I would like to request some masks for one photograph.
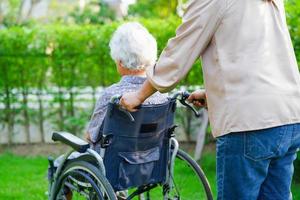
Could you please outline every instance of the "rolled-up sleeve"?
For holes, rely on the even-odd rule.
[[[226,0],[192,0],[188,6],[181,25],[176,32],[176,36],[168,41],[167,47],[163,51],[156,65],[147,69],[147,77],[151,84],[160,92],[167,92],[173,89],[176,85],[189,71],[197,58],[199,58],[211,40],[215,32],[221,21],[224,12],[226,8]]]

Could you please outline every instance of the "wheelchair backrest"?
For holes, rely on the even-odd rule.
[[[162,104],[150,105],[143,105],[139,108],[137,112],[130,113],[134,120],[131,119],[126,111],[119,108],[119,106],[113,103],[109,103],[107,111],[102,130],[104,135],[113,135],[131,137],[143,137],[155,132],[161,132],[173,125],[174,118],[174,114],[176,107],[176,101],[171,99],[166,102]]]
[[[144,186],[150,184],[163,184],[166,180],[167,165],[169,157],[170,148],[169,143],[171,135],[174,117],[174,113],[176,108],[176,101],[171,99],[165,103],[157,105],[144,105],[136,112],[130,113],[134,119],[134,122],[131,117],[114,104],[109,104],[103,127],[103,142],[105,150],[104,159],[104,163],[106,170],[106,176],[115,191],[121,191],[130,188]]]

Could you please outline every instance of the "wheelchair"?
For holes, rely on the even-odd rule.
[[[198,164],[186,153],[180,149],[178,142],[175,138],[174,130],[177,126],[173,124],[177,101],[193,110],[196,116],[199,116],[198,112],[191,106],[186,101],[189,96],[188,92],[178,92],[165,103],[157,105],[144,105],[140,106],[137,112],[131,113],[123,109],[119,104],[120,97],[113,97],[110,103],[102,126],[101,133],[100,146],[99,150],[92,149],[89,143],[69,133],[63,132],[53,132],[52,139],[63,143],[73,148],[64,155],[62,161],[55,170],[51,160],[49,168],[53,175],[49,182],[49,200],[77,199],[100,200],[112,200],[123,199],[130,200],[134,199],[145,200],[188,200],[213,199],[209,183],[204,173]],[[77,152],[78,156],[71,158],[73,153]]]

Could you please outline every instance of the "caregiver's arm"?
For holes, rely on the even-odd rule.
[[[147,80],[139,91],[134,93],[124,94],[121,102],[124,107],[130,111],[134,111],[134,108],[142,103],[147,98],[157,91],[163,92],[167,92],[173,89],[182,78],[188,73],[195,61],[207,47],[220,23],[227,5],[227,0],[191,0],[184,16],[182,25],[177,29],[175,37],[169,40],[167,46],[163,51],[156,65],[147,69]]]

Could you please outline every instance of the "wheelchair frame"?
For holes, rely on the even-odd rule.
[[[97,167],[106,178],[106,170],[104,164],[103,158],[105,153],[105,148],[100,148],[100,154],[94,150],[90,148],[88,143],[84,141],[79,138],[74,138],[73,134],[67,133],[63,133],[55,132],[52,134],[64,134],[65,139],[66,143],[73,148],[64,155],[62,161],[58,167],[53,177],[50,181],[49,190],[49,200],[55,200],[55,193],[56,185],[62,172],[65,165],[70,155],[74,152],[84,153],[84,155],[89,155],[97,161]],[[174,187],[172,179],[174,172],[174,167],[175,159],[179,149],[179,144],[175,137],[170,137],[170,145],[169,152],[172,152],[170,158],[170,163],[166,170],[167,170],[166,175],[166,181],[163,186],[168,185],[167,189],[164,189],[163,194],[163,200],[169,200],[168,194],[170,190]],[[199,116],[198,112],[195,109],[185,102],[189,95],[189,94],[184,92],[180,92],[175,94],[173,98],[177,100],[177,97],[181,95],[182,97],[179,101],[184,105],[192,109],[196,116]],[[126,199],[129,200],[139,195],[152,189],[151,185],[150,188],[146,188],[140,193],[137,188],[136,194],[132,194]],[[85,146],[85,149],[78,149],[78,146],[82,146]],[[113,101],[120,97],[115,97],[111,99]],[[53,140],[56,141],[60,140],[53,137]],[[129,112],[125,114],[127,114],[132,117]],[[72,144],[68,144],[69,141]],[[78,145],[78,142],[82,144]],[[75,141],[71,140],[75,139]]]
[[[55,186],[61,173],[64,166],[67,161],[69,156],[74,152],[78,152],[73,149],[68,152],[68,153],[64,155],[62,162],[58,167],[54,175],[53,180],[50,185],[49,188],[49,200],[55,200],[53,195],[54,195]],[[173,187],[171,177],[173,176],[174,164],[175,158],[179,148],[179,146],[178,142],[174,137],[170,138],[171,145],[173,145],[174,149],[171,156],[170,168],[171,169],[167,171],[167,178],[166,182],[171,189]],[[101,173],[105,176],[106,174],[104,163],[102,157],[105,153],[105,149],[100,149],[103,151],[99,154],[94,150],[90,148],[88,148],[85,152],[97,160],[98,164],[98,167]],[[168,200],[167,194],[168,193],[164,194],[164,200]]]

